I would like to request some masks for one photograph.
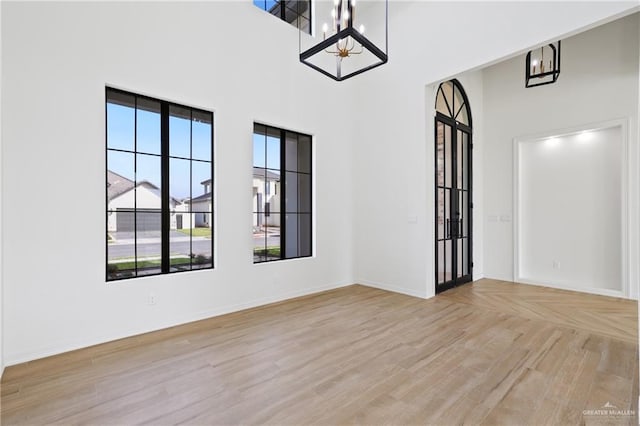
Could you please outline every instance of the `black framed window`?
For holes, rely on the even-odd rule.
[[[291,24],[297,28],[307,33],[311,34],[311,0],[254,0],[254,5],[265,11]]]
[[[106,229],[107,233],[106,252],[106,277],[107,281],[159,274],[213,268],[213,113],[107,87],[106,92]]]
[[[253,217],[254,263],[259,263],[292,258],[308,257],[312,255],[312,136],[260,124],[254,124],[253,143]]]

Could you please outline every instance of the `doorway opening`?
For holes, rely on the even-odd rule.
[[[460,83],[456,79],[443,82],[439,87],[436,98],[435,137],[435,269],[436,294],[446,290],[471,281],[473,264],[472,255],[472,146],[472,118],[466,93]]]

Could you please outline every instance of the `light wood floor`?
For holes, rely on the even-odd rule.
[[[545,424],[638,424],[637,416],[583,416],[584,410],[604,410],[607,403],[619,410],[638,410],[637,305],[630,301],[484,280],[423,300],[357,285],[113,342],[7,368],[1,384],[1,424],[223,424],[475,424],[538,425]]]

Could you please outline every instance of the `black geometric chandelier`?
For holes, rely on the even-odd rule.
[[[548,44],[527,53],[525,71],[526,77],[525,86],[526,88],[539,86],[554,83],[556,82],[560,74],[560,59],[561,41]]]
[[[315,16],[313,20],[311,35],[301,31],[299,35],[299,49],[301,62],[337,81],[344,80],[386,63],[388,59],[388,0],[356,0],[338,0],[319,0],[315,3]]]

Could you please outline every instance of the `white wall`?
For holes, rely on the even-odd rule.
[[[586,129],[565,135],[551,135],[547,138],[516,140],[514,160],[514,183],[515,281],[546,285],[620,297],[626,295],[626,282],[623,273],[625,254],[623,250],[623,228],[626,229],[626,195],[623,187],[626,174],[626,126],[621,122],[607,124],[595,129]]]
[[[618,119],[628,120],[629,144],[629,159],[637,159],[638,73],[638,15],[631,15],[619,21],[608,24],[562,41],[562,70],[557,83],[525,90],[522,77],[524,58],[520,56],[488,68],[484,70],[485,158],[484,202],[487,207],[485,213],[485,273],[487,277],[509,280],[514,279],[513,262],[513,227],[512,218],[513,196],[513,139],[544,133],[562,133],[563,129],[583,126]],[[630,204],[637,207],[638,187],[637,161],[631,168],[628,179]],[[631,261],[630,268],[631,297],[637,298],[637,264]],[[629,236],[638,236],[637,208],[629,227]],[[637,259],[636,243],[631,248],[631,259]]]
[[[42,356],[302,294],[353,283],[351,235],[351,131],[342,104],[334,102],[343,87],[298,62],[298,30],[246,2],[106,3],[2,3],[3,74],[2,79],[3,159],[3,241],[10,249],[4,251],[4,314],[5,362],[10,365]],[[109,85],[215,112],[216,181],[216,269],[105,284],[105,192],[104,85]],[[315,135],[316,216],[315,257],[260,265],[252,264],[252,132],[254,120]],[[155,294],[157,305],[146,305],[150,292]]]
[[[433,170],[433,117],[435,93],[432,84],[524,51],[537,44],[577,30],[617,15],[637,6],[634,2],[391,2],[389,29],[389,63],[354,79],[358,100],[357,134],[354,143],[355,176],[354,189],[355,270],[357,282],[419,296],[428,297],[434,294],[433,251],[434,225]],[[481,241],[490,230],[483,229],[482,212],[491,200],[482,194],[486,165],[482,162],[486,130],[482,130],[483,83],[476,73],[467,73],[459,78],[468,94],[474,120],[474,178],[475,182],[474,207],[474,279],[487,273],[482,253],[491,253]],[[522,65],[518,65],[517,72],[509,69],[519,86],[523,84]],[[504,249],[507,264],[512,261],[510,242]]]

